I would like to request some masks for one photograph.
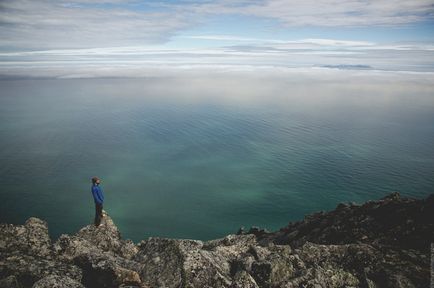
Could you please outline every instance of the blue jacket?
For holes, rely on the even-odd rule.
[[[101,187],[98,185],[93,185],[91,189],[92,193],[95,203],[102,204],[103,204],[104,198],[103,192]]]

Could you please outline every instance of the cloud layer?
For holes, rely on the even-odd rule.
[[[231,13],[270,18],[277,20],[286,26],[342,26],[400,25],[432,19],[434,12],[434,2],[430,0],[414,0],[410,1],[402,0],[356,0],[352,1],[340,0],[306,0],[302,1],[290,0],[239,1],[223,1],[215,3],[199,4],[194,7],[198,13]]]
[[[142,45],[165,43],[173,36],[189,28],[208,24],[209,16],[237,15],[253,17],[257,19],[270,19],[283,27],[297,26],[353,26],[398,25],[434,20],[434,1],[430,0],[395,1],[383,0],[357,0],[353,1],[339,0],[307,0],[303,1],[283,0],[263,0],[247,1],[243,0],[197,1],[134,1],[112,0],[99,1],[93,0],[77,0],[73,1],[61,0],[2,0],[0,4],[0,50],[24,50]]]
[[[115,46],[122,46],[143,43],[151,44],[167,42],[174,33],[191,25],[192,21],[188,21],[183,14],[172,13],[168,11],[147,11],[137,10],[127,5],[120,5],[122,1],[104,1],[105,4],[94,4],[99,1],[82,1],[77,2],[41,0],[6,0],[0,2],[0,46],[4,48],[27,49],[100,47]]]
[[[95,75],[94,71],[99,71],[96,76],[125,77],[145,75],[153,69],[180,68],[176,71],[204,67],[240,69],[258,69],[262,67],[303,68],[321,67],[326,68],[352,70],[362,69],[367,70],[423,72],[434,72],[434,45],[422,43],[397,43],[388,45],[365,41],[351,41],[331,39],[303,39],[292,41],[286,41],[270,39],[240,38],[238,44],[205,48],[176,48],[141,46],[42,50],[32,51],[0,52],[0,75],[4,77],[24,76],[37,77],[72,77],[71,75]],[[223,39],[227,38],[234,42],[235,38],[228,35],[203,35],[199,36],[188,36],[198,40]]]
[[[263,20],[278,30],[308,26],[329,27],[370,26],[373,30],[379,25],[403,25],[434,20],[434,0],[395,1],[383,0],[307,0],[303,1],[283,0],[234,0],[200,1],[190,0],[168,1],[108,0],[2,0],[0,4],[0,74],[4,76],[19,75],[38,76],[49,75],[57,77],[80,74],[85,70],[111,71],[111,76],[116,71],[141,71],[147,67],[210,67],[281,67],[298,68],[327,67],[337,69],[362,69],[397,71],[434,72],[434,44],[429,33],[424,32],[430,41],[424,42],[377,43],[372,39],[341,39],[315,38],[308,34],[296,39],[270,33],[265,38],[252,30],[218,31],[226,25],[245,25],[243,16],[247,16],[256,25],[263,25]],[[237,17],[230,17],[234,23],[223,23],[228,15]],[[409,35],[403,34],[404,41]]]

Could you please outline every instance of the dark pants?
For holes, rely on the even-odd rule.
[[[95,218],[94,222],[95,226],[99,226],[101,222],[102,217],[103,215],[102,216],[103,205],[98,203],[95,203]]]

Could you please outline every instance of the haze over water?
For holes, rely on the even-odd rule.
[[[424,197],[433,192],[434,152],[434,82],[432,73],[410,73],[343,70],[319,68],[297,69],[258,68],[253,70],[231,69],[216,70],[208,69],[137,78],[17,79],[1,80],[0,115],[0,222],[23,223],[28,217],[35,216],[48,221],[51,235],[55,237],[62,233],[71,233],[92,221],[94,211],[90,188],[90,178],[95,175],[101,177],[106,199],[105,208],[118,225],[123,235],[136,241],[152,236],[203,239],[212,239],[236,232],[239,227],[255,225],[275,230],[312,212],[333,209],[339,202],[378,199],[395,190],[412,197]]]

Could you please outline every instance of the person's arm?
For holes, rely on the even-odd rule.
[[[98,186],[93,186],[92,188],[92,192],[94,199],[96,203],[101,204],[103,203],[103,196],[102,198],[100,197],[101,193],[101,192]]]
[[[102,204],[104,201],[104,196],[102,188],[98,186],[99,194],[99,196]]]

